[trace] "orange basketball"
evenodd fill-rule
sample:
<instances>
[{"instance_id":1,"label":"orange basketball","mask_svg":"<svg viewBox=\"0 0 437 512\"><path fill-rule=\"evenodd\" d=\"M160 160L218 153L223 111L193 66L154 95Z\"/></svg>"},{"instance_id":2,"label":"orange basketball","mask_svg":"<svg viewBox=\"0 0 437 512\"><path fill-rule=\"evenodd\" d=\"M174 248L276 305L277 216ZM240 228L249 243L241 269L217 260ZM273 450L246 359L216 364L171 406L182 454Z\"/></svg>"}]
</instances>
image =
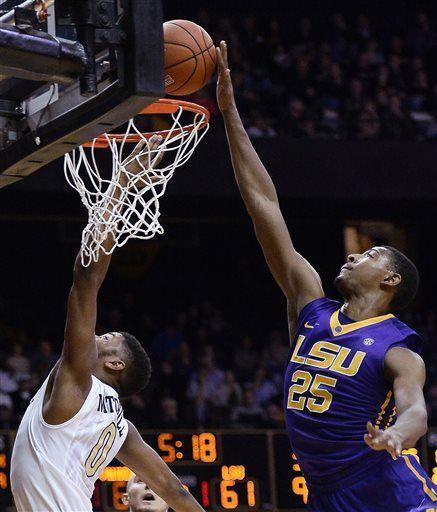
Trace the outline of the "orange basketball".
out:
<instances>
[{"instance_id":1,"label":"orange basketball","mask_svg":"<svg viewBox=\"0 0 437 512\"><path fill-rule=\"evenodd\" d=\"M200 26L190 21L184 20L174 20L164 23L165 75L165 87L167 94L179 96L187 95L195 92L202 88L211 78L216 66L216 52L214 44L209 34Z\"/></svg>"}]
</instances>

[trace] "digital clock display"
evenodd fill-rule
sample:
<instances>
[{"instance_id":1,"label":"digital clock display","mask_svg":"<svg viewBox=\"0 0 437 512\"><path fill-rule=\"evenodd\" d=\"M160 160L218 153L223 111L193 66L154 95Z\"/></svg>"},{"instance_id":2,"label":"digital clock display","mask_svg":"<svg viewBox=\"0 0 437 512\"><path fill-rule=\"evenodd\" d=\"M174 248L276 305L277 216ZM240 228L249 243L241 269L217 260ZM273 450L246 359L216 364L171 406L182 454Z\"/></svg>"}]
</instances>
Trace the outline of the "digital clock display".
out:
<instances>
[{"instance_id":1,"label":"digital clock display","mask_svg":"<svg viewBox=\"0 0 437 512\"><path fill-rule=\"evenodd\" d=\"M215 434L208 432L190 434L165 432L158 435L155 441L155 435L150 438L145 436L146 441L158 451L165 462L170 463L190 464L195 463L216 464L220 463L220 457L218 456L221 452L219 445L220 441L220 437Z\"/></svg>"},{"instance_id":2,"label":"digital clock display","mask_svg":"<svg viewBox=\"0 0 437 512\"><path fill-rule=\"evenodd\" d=\"M271 509L277 512L296 512L305 511L308 498L307 486L296 458L291 451L286 432L269 430L227 431L188 431L176 430L161 432L144 431L143 437L169 465L206 511L223 512L229 510L244 512ZM112 512L126 509L121 499L126 487L126 482L133 473L114 459L99 477L92 500L94 512ZM0 431L0 511L12 506L9 476L10 459L15 431ZM432 480L437 484L437 431L430 431L419 447L408 452L421 458L422 465L428 467Z\"/></svg>"}]
</instances>

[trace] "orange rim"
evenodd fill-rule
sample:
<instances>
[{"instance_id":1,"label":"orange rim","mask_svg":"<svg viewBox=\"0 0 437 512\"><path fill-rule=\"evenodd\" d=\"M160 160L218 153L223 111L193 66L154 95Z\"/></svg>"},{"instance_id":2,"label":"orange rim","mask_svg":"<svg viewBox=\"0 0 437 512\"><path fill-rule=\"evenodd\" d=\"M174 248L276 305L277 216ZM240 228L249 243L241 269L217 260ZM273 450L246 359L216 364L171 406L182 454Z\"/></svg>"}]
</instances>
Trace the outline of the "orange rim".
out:
<instances>
[{"instance_id":1,"label":"orange rim","mask_svg":"<svg viewBox=\"0 0 437 512\"><path fill-rule=\"evenodd\" d=\"M92 141L82 144L83 147L105 148L109 147L108 138L117 142L136 143L145 138L149 138L156 134L160 135L164 138L170 133L172 134L171 138L178 135L183 132L189 133L195 129L203 129L209 124L210 116L210 112L203 106L193 103L181 100L163 98L158 100L142 110L137 115L173 114L181 108L185 111L195 114L200 114L204 116L204 120L200 123L186 125L181 128L164 130L152 132L145 132L140 135L135 133L128 135L121 133L109 133L100 135Z\"/></svg>"}]
</instances>

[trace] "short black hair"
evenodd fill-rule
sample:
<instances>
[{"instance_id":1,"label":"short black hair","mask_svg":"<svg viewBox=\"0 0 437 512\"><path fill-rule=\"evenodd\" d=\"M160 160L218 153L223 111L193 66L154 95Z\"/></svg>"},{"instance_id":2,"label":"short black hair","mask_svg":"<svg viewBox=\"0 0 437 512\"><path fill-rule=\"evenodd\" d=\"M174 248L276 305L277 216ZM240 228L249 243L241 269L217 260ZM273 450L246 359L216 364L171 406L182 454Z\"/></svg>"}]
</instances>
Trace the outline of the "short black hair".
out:
<instances>
[{"instance_id":1,"label":"short black hair","mask_svg":"<svg viewBox=\"0 0 437 512\"><path fill-rule=\"evenodd\" d=\"M394 247L388 246L381 246L390 252L390 257L392 269L395 272L400 274L401 280L394 295L390 306L393 311L400 311L406 308L414 298L418 289L420 280L418 270L415 264L405 255Z\"/></svg>"},{"instance_id":2,"label":"short black hair","mask_svg":"<svg viewBox=\"0 0 437 512\"><path fill-rule=\"evenodd\" d=\"M149 383L152 371L151 362L147 353L136 337L129 333L125 332L120 332L124 339L124 346L127 356L127 360L125 361L126 367L122 373L118 383L118 391L121 398L126 398L144 389Z\"/></svg>"}]
</instances>

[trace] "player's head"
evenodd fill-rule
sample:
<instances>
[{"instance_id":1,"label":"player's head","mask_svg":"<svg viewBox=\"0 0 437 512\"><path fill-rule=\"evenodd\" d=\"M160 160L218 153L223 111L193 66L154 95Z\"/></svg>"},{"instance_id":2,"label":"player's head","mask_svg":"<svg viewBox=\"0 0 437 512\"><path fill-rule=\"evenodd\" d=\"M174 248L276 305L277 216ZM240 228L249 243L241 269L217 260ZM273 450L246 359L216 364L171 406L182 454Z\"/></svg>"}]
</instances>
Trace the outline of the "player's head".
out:
<instances>
[{"instance_id":1,"label":"player's head","mask_svg":"<svg viewBox=\"0 0 437 512\"><path fill-rule=\"evenodd\" d=\"M96 341L98 349L98 377L112 385L116 388L121 397L127 397L132 395L146 387L150 379L151 373L151 365L149 357L139 341L131 334L124 332L111 332L100 336L96 336Z\"/></svg>"},{"instance_id":2,"label":"player's head","mask_svg":"<svg viewBox=\"0 0 437 512\"><path fill-rule=\"evenodd\" d=\"M166 512L170 509L166 502L147 486L147 484L134 474L127 483L126 490L122 497L123 504L129 507L129 512Z\"/></svg>"},{"instance_id":3,"label":"player's head","mask_svg":"<svg viewBox=\"0 0 437 512\"><path fill-rule=\"evenodd\" d=\"M345 298L374 295L385 295L389 311L399 311L405 308L415 297L419 283L419 273L414 263L401 252L391 246L376 246L361 254L352 254L348 256L347 263L343 265L339 274L335 280L336 287Z\"/></svg>"}]
</instances>

